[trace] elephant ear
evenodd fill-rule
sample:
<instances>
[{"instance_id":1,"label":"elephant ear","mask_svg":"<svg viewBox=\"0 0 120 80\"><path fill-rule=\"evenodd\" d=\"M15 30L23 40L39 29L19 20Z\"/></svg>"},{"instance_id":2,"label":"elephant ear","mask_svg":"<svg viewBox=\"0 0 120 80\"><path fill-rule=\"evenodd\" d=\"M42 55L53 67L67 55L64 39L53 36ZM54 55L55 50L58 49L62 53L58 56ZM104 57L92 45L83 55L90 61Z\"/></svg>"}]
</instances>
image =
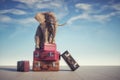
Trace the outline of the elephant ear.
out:
<instances>
[{"instance_id":1,"label":"elephant ear","mask_svg":"<svg viewBox=\"0 0 120 80\"><path fill-rule=\"evenodd\" d=\"M37 13L34 18L40 23L42 23L46 20L45 19L44 13Z\"/></svg>"}]
</instances>

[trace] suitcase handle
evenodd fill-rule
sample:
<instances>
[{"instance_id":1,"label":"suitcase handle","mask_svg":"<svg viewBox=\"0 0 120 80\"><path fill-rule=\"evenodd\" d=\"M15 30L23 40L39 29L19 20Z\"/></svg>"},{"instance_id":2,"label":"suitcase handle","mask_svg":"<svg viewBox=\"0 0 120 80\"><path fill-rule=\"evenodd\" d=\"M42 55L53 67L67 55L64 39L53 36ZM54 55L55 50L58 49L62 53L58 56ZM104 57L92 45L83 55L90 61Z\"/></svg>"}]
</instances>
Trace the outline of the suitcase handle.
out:
<instances>
[{"instance_id":1,"label":"suitcase handle","mask_svg":"<svg viewBox=\"0 0 120 80\"><path fill-rule=\"evenodd\" d=\"M61 60L61 56L63 56L59 54L59 60Z\"/></svg>"}]
</instances>

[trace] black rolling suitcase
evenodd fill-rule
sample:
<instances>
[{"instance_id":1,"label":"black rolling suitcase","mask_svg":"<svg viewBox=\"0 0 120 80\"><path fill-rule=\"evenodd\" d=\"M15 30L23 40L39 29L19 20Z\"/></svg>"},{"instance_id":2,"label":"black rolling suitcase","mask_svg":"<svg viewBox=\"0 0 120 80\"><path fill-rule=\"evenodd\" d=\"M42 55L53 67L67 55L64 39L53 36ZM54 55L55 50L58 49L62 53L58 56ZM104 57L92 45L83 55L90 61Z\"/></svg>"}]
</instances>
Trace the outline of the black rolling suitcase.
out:
<instances>
[{"instance_id":1,"label":"black rolling suitcase","mask_svg":"<svg viewBox=\"0 0 120 80\"><path fill-rule=\"evenodd\" d=\"M65 61L71 69L73 71L74 71L81 66L79 66L79 65L73 58L68 51L66 51L61 55Z\"/></svg>"}]
</instances>

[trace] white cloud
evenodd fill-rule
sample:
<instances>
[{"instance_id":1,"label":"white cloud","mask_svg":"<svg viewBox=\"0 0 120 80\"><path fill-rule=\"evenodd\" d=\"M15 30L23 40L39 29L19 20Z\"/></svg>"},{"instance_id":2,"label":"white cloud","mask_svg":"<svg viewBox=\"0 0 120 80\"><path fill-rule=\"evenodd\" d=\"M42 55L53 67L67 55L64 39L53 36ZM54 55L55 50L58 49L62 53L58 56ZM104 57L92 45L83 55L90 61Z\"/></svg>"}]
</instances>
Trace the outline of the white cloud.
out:
<instances>
[{"instance_id":1,"label":"white cloud","mask_svg":"<svg viewBox=\"0 0 120 80\"><path fill-rule=\"evenodd\" d=\"M51 5L49 4L44 5L46 4L37 4L34 6L38 9L50 8L49 9L51 8Z\"/></svg>"},{"instance_id":2,"label":"white cloud","mask_svg":"<svg viewBox=\"0 0 120 80\"><path fill-rule=\"evenodd\" d=\"M82 19L87 20L91 19L91 17L87 14L81 14L77 16L75 16L69 19L67 23L70 24L72 24L74 21Z\"/></svg>"},{"instance_id":3,"label":"white cloud","mask_svg":"<svg viewBox=\"0 0 120 80\"><path fill-rule=\"evenodd\" d=\"M87 13L84 13L73 17L69 19L67 23L70 24L72 24L74 21L79 20L85 20L89 21L94 22L104 23L111 20L111 17L115 16L116 14L117 13L113 12L108 14L103 14L99 15L97 14L91 15Z\"/></svg>"},{"instance_id":4,"label":"white cloud","mask_svg":"<svg viewBox=\"0 0 120 80\"><path fill-rule=\"evenodd\" d=\"M57 3L59 2L52 3L51 1L51 5L55 7L61 7L61 4Z\"/></svg>"},{"instance_id":5,"label":"white cloud","mask_svg":"<svg viewBox=\"0 0 120 80\"><path fill-rule=\"evenodd\" d=\"M76 8L81 9L86 11L91 10L92 5L83 3L79 3L75 5Z\"/></svg>"},{"instance_id":6,"label":"white cloud","mask_svg":"<svg viewBox=\"0 0 120 80\"><path fill-rule=\"evenodd\" d=\"M32 5L40 1L43 1L41 0L12 0L15 1L20 2L25 4L28 5Z\"/></svg>"},{"instance_id":7,"label":"white cloud","mask_svg":"<svg viewBox=\"0 0 120 80\"><path fill-rule=\"evenodd\" d=\"M104 23L111 20L113 16L120 15L120 3L114 4L99 5L94 5L82 3L77 3L75 6L77 10L75 11L79 12L79 9L82 9L83 10L82 13L76 16L71 17L68 21L68 24L72 24L74 21L79 20L83 20L95 22ZM107 13L103 12L107 10L108 12ZM98 9L95 9L95 7L98 7ZM114 13L113 11L114 9Z\"/></svg>"},{"instance_id":8,"label":"white cloud","mask_svg":"<svg viewBox=\"0 0 120 80\"><path fill-rule=\"evenodd\" d=\"M12 18L8 16L2 15L0 15L0 22L7 23L7 22L11 22L12 20Z\"/></svg>"},{"instance_id":9,"label":"white cloud","mask_svg":"<svg viewBox=\"0 0 120 80\"><path fill-rule=\"evenodd\" d=\"M35 17L28 17L30 18L20 19L15 21L18 22L18 23L23 25L32 24L36 22L38 22L33 18Z\"/></svg>"},{"instance_id":10,"label":"white cloud","mask_svg":"<svg viewBox=\"0 0 120 80\"><path fill-rule=\"evenodd\" d=\"M36 9L37 7L39 9L44 8L48 8L55 7L53 8L57 7L61 7L62 3L62 1L54 0L12 0L14 1L23 3L27 5L27 7ZM24 7L20 6L18 7L22 7L22 8Z\"/></svg>"},{"instance_id":11,"label":"white cloud","mask_svg":"<svg viewBox=\"0 0 120 80\"><path fill-rule=\"evenodd\" d=\"M7 10L0 10L0 14L4 14L9 13L17 15L22 15L26 14L26 12L22 10L16 9L9 9Z\"/></svg>"},{"instance_id":12,"label":"white cloud","mask_svg":"<svg viewBox=\"0 0 120 80\"><path fill-rule=\"evenodd\" d=\"M115 10L119 10L120 12L120 3L116 3L118 4L113 4L112 6Z\"/></svg>"},{"instance_id":13,"label":"white cloud","mask_svg":"<svg viewBox=\"0 0 120 80\"><path fill-rule=\"evenodd\" d=\"M0 19L1 17L0 22L1 23L9 23L13 24L11 23L16 24L14 23L21 25L29 25L34 23L37 22L34 18L35 17L30 17L22 19L18 19L12 18L8 16L4 15L0 15Z\"/></svg>"},{"instance_id":14,"label":"white cloud","mask_svg":"<svg viewBox=\"0 0 120 80\"><path fill-rule=\"evenodd\" d=\"M22 4L19 4L15 7L23 9L27 9L26 5Z\"/></svg>"},{"instance_id":15,"label":"white cloud","mask_svg":"<svg viewBox=\"0 0 120 80\"><path fill-rule=\"evenodd\" d=\"M39 1L33 5L39 9L44 8L49 8L47 9L52 8L55 9L53 8L58 8L63 7L64 2L56 0L51 1L51 0L46 1L44 0L43 1Z\"/></svg>"},{"instance_id":16,"label":"white cloud","mask_svg":"<svg viewBox=\"0 0 120 80\"><path fill-rule=\"evenodd\" d=\"M102 22L103 23L110 20L110 17L113 15L109 14L106 14L108 15L93 15L92 18L93 20L92 21Z\"/></svg>"}]
</instances>

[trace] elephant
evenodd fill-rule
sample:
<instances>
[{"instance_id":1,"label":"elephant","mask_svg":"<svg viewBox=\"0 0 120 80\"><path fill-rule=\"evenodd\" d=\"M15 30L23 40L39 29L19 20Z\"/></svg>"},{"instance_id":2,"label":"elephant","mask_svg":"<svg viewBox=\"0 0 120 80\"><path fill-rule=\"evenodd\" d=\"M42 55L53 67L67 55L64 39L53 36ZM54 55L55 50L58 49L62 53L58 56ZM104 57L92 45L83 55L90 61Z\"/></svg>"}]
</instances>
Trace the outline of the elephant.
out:
<instances>
[{"instance_id":1,"label":"elephant","mask_svg":"<svg viewBox=\"0 0 120 80\"><path fill-rule=\"evenodd\" d=\"M35 16L35 19L40 23L36 31L35 38L36 48L42 48L44 44L45 43L46 43L50 44L55 43L55 39L56 31L57 26L58 26L56 18L53 12L45 12L41 13L37 13Z\"/></svg>"}]
</instances>

